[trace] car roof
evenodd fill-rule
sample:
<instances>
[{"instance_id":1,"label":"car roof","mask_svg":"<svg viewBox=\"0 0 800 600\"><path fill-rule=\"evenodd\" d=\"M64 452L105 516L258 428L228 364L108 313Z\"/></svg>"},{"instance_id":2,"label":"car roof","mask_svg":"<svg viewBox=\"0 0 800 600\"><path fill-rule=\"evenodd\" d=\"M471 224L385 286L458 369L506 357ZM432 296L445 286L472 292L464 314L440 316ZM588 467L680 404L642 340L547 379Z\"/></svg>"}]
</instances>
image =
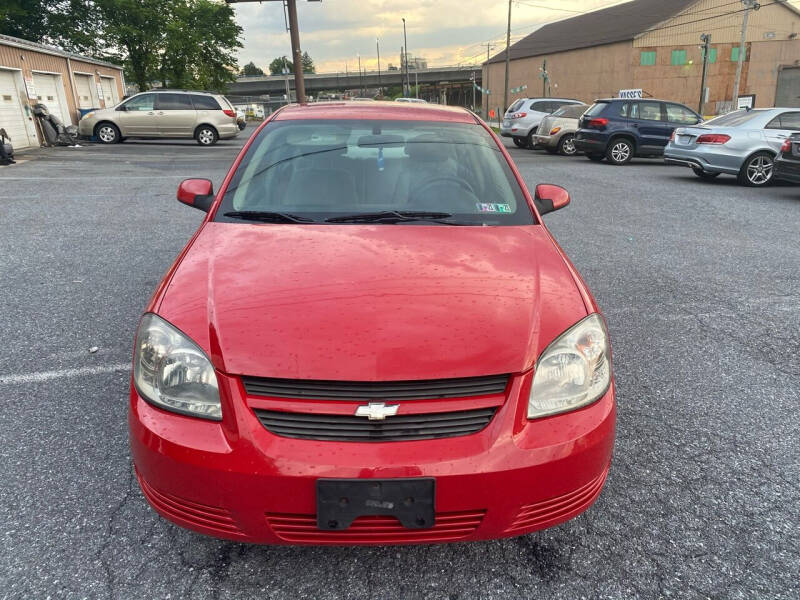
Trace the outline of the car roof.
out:
<instances>
[{"instance_id":1,"label":"car roof","mask_svg":"<svg viewBox=\"0 0 800 600\"><path fill-rule=\"evenodd\" d=\"M679 101L655 98L647 97L649 98L605 98L595 99L594 103L602 102L606 103L615 102L645 101L660 102L664 102L673 104L677 104L683 106L687 106Z\"/></svg>"},{"instance_id":2,"label":"car roof","mask_svg":"<svg viewBox=\"0 0 800 600\"><path fill-rule=\"evenodd\" d=\"M274 115L274 120L281 121L285 120L322 119L359 119L376 120L380 119L397 120L454 122L477 124L477 118L465 108L445 106L432 104L379 101L371 102L344 102L324 102L305 104L291 104L281 109Z\"/></svg>"},{"instance_id":3,"label":"car roof","mask_svg":"<svg viewBox=\"0 0 800 600\"><path fill-rule=\"evenodd\" d=\"M137 94L148 93L190 93L195 94L216 96L217 95L222 95L215 92L201 90L179 89L158 88L154 89L151 89L144 92L140 92Z\"/></svg>"}]
</instances>

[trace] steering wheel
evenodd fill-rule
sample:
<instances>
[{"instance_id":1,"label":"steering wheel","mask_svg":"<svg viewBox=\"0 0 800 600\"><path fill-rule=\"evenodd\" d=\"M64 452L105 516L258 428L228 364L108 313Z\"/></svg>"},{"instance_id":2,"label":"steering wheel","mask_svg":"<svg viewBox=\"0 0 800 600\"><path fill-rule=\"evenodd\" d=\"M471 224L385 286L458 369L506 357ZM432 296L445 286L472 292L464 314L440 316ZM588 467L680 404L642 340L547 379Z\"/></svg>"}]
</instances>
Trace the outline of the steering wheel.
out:
<instances>
[{"instance_id":1,"label":"steering wheel","mask_svg":"<svg viewBox=\"0 0 800 600\"><path fill-rule=\"evenodd\" d=\"M459 198L459 202L463 201L466 209L467 202L469 206L468 211L471 212L475 209L475 204L480 201L471 185L466 181L458 177L446 175L434 177L426 181L413 191L409 199L409 204L416 204L417 200L429 189L437 185L448 184L458 187L467 194L470 198Z\"/></svg>"}]
</instances>

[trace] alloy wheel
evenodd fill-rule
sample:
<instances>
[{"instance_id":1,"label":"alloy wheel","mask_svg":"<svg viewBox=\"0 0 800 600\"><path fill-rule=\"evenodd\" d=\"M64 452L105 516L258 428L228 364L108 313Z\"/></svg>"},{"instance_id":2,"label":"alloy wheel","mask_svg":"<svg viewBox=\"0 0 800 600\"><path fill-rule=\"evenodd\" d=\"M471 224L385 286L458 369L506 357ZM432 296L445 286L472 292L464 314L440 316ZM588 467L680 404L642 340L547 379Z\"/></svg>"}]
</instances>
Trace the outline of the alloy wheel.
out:
<instances>
[{"instance_id":1,"label":"alloy wheel","mask_svg":"<svg viewBox=\"0 0 800 600\"><path fill-rule=\"evenodd\" d=\"M571 135L563 141L562 146L562 152L566 155L572 155L576 153L576 148L574 144L574 139Z\"/></svg>"},{"instance_id":2,"label":"alloy wheel","mask_svg":"<svg viewBox=\"0 0 800 600\"><path fill-rule=\"evenodd\" d=\"M630 157L631 151L630 146L625 142L619 142L612 146L611 152L611 156L614 161L618 163L623 163L627 161Z\"/></svg>"},{"instance_id":3,"label":"alloy wheel","mask_svg":"<svg viewBox=\"0 0 800 600\"><path fill-rule=\"evenodd\" d=\"M214 139L214 133L209 129L202 129L198 134L198 140L201 144L205 145L209 145L213 143Z\"/></svg>"},{"instance_id":4,"label":"alloy wheel","mask_svg":"<svg viewBox=\"0 0 800 600\"><path fill-rule=\"evenodd\" d=\"M98 129L98 136L100 140L106 143L113 143L116 139L116 132L114 128L110 126L104 126Z\"/></svg>"},{"instance_id":5,"label":"alloy wheel","mask_svg":"<svg viewBox=\"0 0 800 600\"><path fill-rule=\"evenodd\" d=\"M748 163L746 171L748 181L753 185L764 185L769 182L772 176L773 162L771 158L765 155L760 155L755 157Z\"/></svg>"}]
</instances>

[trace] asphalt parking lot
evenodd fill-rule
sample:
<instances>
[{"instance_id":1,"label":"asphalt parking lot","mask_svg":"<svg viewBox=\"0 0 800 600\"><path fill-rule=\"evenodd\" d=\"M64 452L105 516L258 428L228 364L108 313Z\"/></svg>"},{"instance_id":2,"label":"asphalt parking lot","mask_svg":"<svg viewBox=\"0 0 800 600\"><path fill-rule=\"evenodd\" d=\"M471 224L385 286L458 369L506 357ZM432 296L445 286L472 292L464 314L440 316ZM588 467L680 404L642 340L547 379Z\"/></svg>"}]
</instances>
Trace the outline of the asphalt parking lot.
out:
<instances>
[{"instance_id":1,"label":"asphalt parking lot","mask_svg":"<svg viewBox=\"0 0 800 600\"><path fill-rule=\"evenodd\" d=\"M623 168L512 148L511 152L529 185L545 181L569 188L572 205L545 218L548 225L584 277L607 316L613 343L619 407L615 461L603 494L589 512L559 527L516 539L456 545L376 548L257 547L219 541L177 528L150 510L133 479L127 439L128 366L135 324L154 287L201 220L202 214L175 202L175 189L183 177L209 177L217 188L246 136L207 149L190 142L129 141L119 146L52 149L0 172L0 474L0 598L369 598L384 599L565 598L796 598L800 596L800 291L800 187L781 186L756 191L736 186L732 177L700 182L689 170L643 159Z\"/></svg>"}]
</instances>

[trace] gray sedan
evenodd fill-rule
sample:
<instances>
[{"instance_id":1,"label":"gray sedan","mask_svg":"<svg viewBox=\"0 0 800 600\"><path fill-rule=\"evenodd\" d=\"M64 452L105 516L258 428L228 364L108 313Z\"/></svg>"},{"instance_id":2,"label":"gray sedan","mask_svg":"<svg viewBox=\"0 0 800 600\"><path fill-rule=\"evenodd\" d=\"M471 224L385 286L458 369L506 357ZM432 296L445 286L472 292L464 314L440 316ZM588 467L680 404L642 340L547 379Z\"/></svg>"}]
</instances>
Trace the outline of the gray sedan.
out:
<instances>
[{"instance_id":1,"label":"gray sedan","mask_svg":"<svg viewBox=\"0 0 800 600\"><path fill-rule=\"evenodd\" d=\"M664 152L665 162L690 167L699 178L711 179L721 174L736 175L739 184L757 187L771 184L773 177L773 162L784 140L796 131L800 131L800 109L796 108L761 109L739 110L715 118L695 126L676 128Z\"/></svg>"}]
</instances>

